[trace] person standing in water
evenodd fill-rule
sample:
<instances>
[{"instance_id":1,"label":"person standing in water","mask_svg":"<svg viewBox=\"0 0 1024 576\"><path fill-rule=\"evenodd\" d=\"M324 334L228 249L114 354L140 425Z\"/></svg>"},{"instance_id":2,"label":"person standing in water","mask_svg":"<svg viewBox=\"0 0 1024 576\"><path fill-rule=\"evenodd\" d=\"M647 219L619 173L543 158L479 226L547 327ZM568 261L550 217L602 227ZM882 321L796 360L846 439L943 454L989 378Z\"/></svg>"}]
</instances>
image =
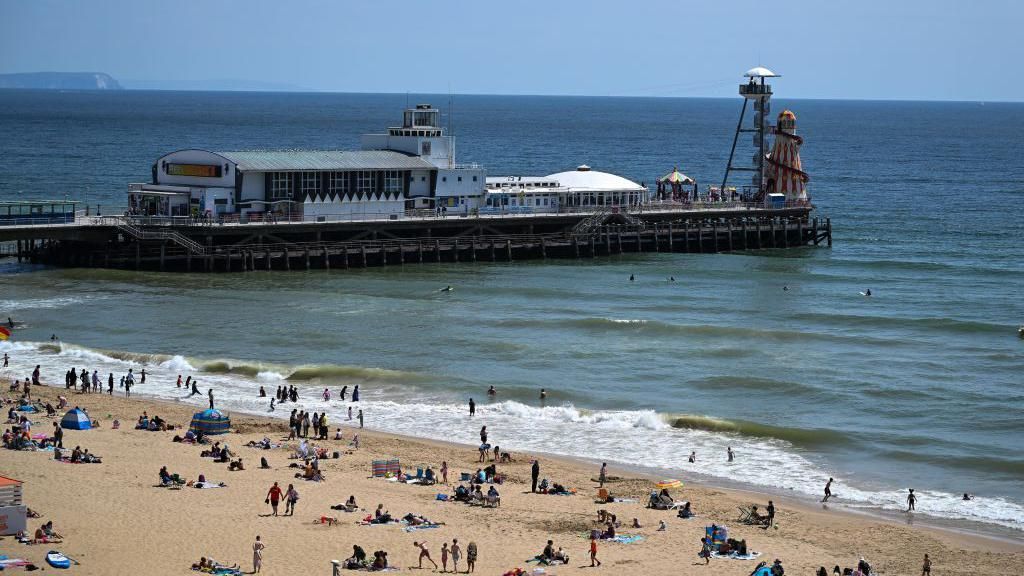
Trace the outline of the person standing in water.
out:
<instances>
[{"instance_id":1,"label":"person standing in water","mask_svg":"<svg viewBox=\"0 0 1024 576\"><path fill-rule=\"evenodd\" d=\"M197 378L196 380L192 380L191 385L191 390L189 396L190 397L195 395L199 395L201 394L198 389L197 384Z\"/></svg>"},{"instance_id":2,"label":"person standing in water","mask_svg":"<svg viewBox=\"0 0 1024 576\"><path fill-rule=\"evenodd\" d=\"M340 397L340 399L342 402L346 401L348 386L349 385L344 385L340 391L339 393Z\"/></svg>"},{"instance_id":3,"label":"person standing in water","mask_svg":"<svg viewBox=\"0 0 1024 576\"><path fill-rule=\"evenodd\" d=\"M547 395L546 389L542 388L540 392L540 399L543 404L546 401Z\"/></svg>"},{"instance_id":4,"label":"person standing in water","mask_svg":"<svg viewBox=\"0 0 1024 576\"><path fill-rule=\"evenodd\" d=\"M635 281L635 277L632 273L629 278L630 283L631 282Z\"/></svg>"},{"instance_id":5,"label":"person standing in water","mask_svg":"<svg viewBox=\"0 0 1024 576\"><path fill-rule=\"evenodd\" d=\"M834 480L832 477L830 477L824 488L824 496L821 502L825 503L829 500L832 495L831 490L831 486Z\"/></svg>"},{"instance_id":6,"label":"person standing in water","mask_svg":"<svg viewBox=\"0 0 1024 576\"><path fill-rule=\"evenodd\" d=\"M145 368L143 368L140 373L140 384L145 384L146 380L146 372Z\"/></svg>"},{"instance_id":7,"label":"person standing in water","mask_svg":"<svg viewBox=\"0 0 1024 576\"><path fill-rule=\"evenodd\" d=\"M916 496L913 488L910 488L907 498L908 507L907 512L915 511L915 506L917 497Z\"/></svg>"},{"instance_id":8,"label":"person standing in water","mask_svg":"<svg viewBox=\"0 0 1024 576\"><path fill-rule=\"evenodd\" d=\"M487 432L487 427L483 426L480 431L480 436L481 444L487 444L488 433Z\"/></svg>"},{"instance_id":9,"label":"person standing in water","mask_svg":"<svg viewBox=\"0 0 1024 576\"><path fill-rule=\"evenodd\" d=\"M364 420L363 411L360 409L358 413L358 419L360 428L364 428Z\"/></svg>"},{"instance_id":10,"label":"person standing in water","mask_svg":"<svg viewBox=\"0 0 1024 576\"><path fill-rule=\"evenodd\" d=\"M731 448L731 446L730 446L728 447L727 448L727 461L729 462L733 462L734 460L734 454Z\"/></svg>"},{"instance_id":11,"label":"person standing in water","mask_svg":"<svg viewBox=\"0 0 1024 576\"><path fill-rule=\"evenodd\" d=\"M359 386L357 383L354 388L352 394L352 401L355 402L359 402Z\"/></svg>"},{"instance_id":12,"label":"person standing in water","mask_svg":"<svg viewBox=\"0 0 1024 576\"><path fill-rule=\"evenodd\" d=\"M209 407L211 410L214 409L214 397L212 388L208 388Z\"/></svg>"},{"instance_id":13,"label":"person standing in water","mask_svg":"<svg viewBox=\"0 0 1024 576\"><path fill-rule=\"evenodd\" d=\"M3 367L6 368L9 366L9 357L7 353L4 353L3 360Z\"/></svg>"},{"instance_id":14,"label":"person standing in water","mask_svg":"<svg viewBox=\"0 0 1024 576\"><path fill-rule=\"evenodd\" d=\"M695 451L692 451L688 458L688 462L691 463L695 463L696 458L696 454Z\"/></svg>"},{"instance_id":15,"label":"person standing in water","mask_svg":"<svg viewBox=\"0 0 1024 576\"><path fill-rule=\"evenodd\" d=\"M475 415L475 401L471 397L469 400L469 414L471 417Z\"/></svg>"}]
</instances>

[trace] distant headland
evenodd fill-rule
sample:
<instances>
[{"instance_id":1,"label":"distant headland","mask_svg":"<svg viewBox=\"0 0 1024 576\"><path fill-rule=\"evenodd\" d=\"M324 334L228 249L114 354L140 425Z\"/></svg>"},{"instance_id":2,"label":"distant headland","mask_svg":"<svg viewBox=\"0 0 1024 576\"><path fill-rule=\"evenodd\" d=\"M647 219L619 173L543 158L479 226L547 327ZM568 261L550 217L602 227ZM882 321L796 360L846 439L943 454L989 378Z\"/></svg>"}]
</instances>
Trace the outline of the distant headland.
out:
<instances>
[{"instance_id":1,"label":"distant headland","mask_svg":"<svg viewBox=\"0 0 1024 576\"><path fill-rule=\"evenodd\" d=\"M123 90L119 82L108 74L96 72L37 72L28 73L0 74L0 89L45 89L68 90Z\"/></svg>"}]
</instances>

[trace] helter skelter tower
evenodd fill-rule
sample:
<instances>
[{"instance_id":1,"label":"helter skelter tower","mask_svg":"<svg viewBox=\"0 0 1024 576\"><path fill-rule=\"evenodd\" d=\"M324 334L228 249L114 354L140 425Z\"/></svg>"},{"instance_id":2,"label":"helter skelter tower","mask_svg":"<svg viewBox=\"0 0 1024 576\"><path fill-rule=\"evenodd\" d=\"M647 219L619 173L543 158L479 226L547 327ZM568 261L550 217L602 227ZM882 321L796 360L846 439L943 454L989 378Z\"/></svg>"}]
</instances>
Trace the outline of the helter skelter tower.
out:
<instances>
[{"instance_id":1,"label":"helter skelter tower","mask_svg":"<svg viewBox=\"0 0 1024 576\"><path fill-rule=\"evenodd\" d=\"M809 177L802 169L800 157L800 148L803 142L802 138L795 134L796 126L796 115L789 110L784 110L779 114L774 132L775 136L771 153L767 158L767 168L765 190L766 194L777 193L784 194L787 203L808 201L806 187Z\"/></svg>"}]
</instances>

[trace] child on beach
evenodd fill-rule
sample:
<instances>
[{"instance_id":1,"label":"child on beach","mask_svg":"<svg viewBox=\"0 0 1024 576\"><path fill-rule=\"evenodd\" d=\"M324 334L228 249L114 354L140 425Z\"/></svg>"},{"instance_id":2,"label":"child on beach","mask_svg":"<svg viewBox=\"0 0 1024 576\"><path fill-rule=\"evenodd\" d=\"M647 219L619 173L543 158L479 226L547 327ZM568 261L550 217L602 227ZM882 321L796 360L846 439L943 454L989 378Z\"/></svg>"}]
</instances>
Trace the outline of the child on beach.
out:
<instances>
[{"instance_id":1,"label":"child on beach","mask_svg":"<svg viewBox=\"0 0 1024 576\"><path fill-rule=\"evenodd\" d=\"M431 558L425 542L415 542L412 544L420 550L419 557L419 563L418 567L422 570L422 564L424 557L434 565L435 570L439 567Z\"/></svg>"},{"instance_id":2,"label":"child on beach","mask_svg":"<svg viewBox=\"0 0 1024 576\"><path fill-rule=\"evenodd\" d=\"M590 551L591 567L599 567L601 564L600 560L597 559L597 539L592 535L590 542Z\"/></svg>"}]
</instances>

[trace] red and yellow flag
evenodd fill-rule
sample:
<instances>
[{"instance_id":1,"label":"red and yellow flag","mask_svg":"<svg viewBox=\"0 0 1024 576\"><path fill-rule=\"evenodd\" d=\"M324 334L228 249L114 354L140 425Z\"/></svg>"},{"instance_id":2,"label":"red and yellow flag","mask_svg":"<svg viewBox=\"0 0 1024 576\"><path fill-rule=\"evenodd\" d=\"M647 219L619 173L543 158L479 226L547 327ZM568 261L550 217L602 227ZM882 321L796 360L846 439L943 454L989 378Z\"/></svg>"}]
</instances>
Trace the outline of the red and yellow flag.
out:
<instances>
[{"instance_id":1,"label":"red and yellow flag","mask_svg":"<svg viewBox=\"0 0 1024 576\"><path fill-rule=\"evenodd\" d=\"M4 341L9 339L11 332L8 328L0 326L0 341Z\"/></svg>"}]
</instances>

